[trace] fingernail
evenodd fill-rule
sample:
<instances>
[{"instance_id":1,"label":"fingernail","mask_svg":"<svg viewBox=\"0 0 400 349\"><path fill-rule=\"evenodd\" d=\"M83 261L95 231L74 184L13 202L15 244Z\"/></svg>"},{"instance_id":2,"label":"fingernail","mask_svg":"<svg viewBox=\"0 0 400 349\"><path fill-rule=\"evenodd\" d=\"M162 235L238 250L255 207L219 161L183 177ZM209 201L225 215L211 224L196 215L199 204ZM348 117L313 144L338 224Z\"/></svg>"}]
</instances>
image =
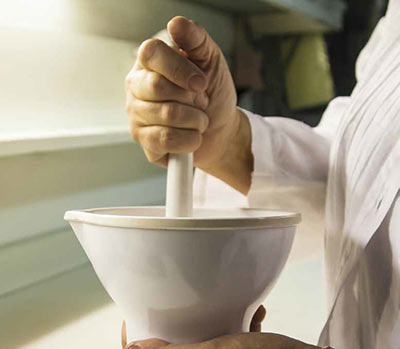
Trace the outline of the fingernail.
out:
<instances>
[{"instance_id":1,"label":"fingernail","mask_svg":"<svg viewBox=\"0 0 400 349\"><path fill-rule=\"evenodd\" d=\"M194 91L202 91L205 89L206 85L206 80L203 76L199 75L193 75L189 80L189 87Z\"/></svg>"},{"instance_id":2,"label":"fingernail","mask_svg":"<svg viewBox=\"0 0 400 349\"><path fill-rule=\"evenodd\" d=\"M127 349L144 349L140 346L141 345L133 344L129 346L128 345Z\"/></svg>"}]
</instances>

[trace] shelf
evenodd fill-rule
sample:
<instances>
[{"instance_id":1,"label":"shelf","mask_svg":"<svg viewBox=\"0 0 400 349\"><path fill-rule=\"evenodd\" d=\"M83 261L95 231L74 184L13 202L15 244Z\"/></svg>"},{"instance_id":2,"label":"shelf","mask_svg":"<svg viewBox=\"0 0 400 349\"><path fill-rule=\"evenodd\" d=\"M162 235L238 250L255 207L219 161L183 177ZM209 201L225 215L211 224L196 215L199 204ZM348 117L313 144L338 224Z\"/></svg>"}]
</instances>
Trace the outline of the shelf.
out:
<instances>
[{"instance_id":1,"label":"shelf","mask_svg":"<svg viewBox=\"0 0 400 349\"><path fill-rule=\"evenodd\" d=\"M33 153L55 151L70 149L82 148L98 146L119 144L132 142L131 136L126 128L109 128L105 129L81 129L44 133L25 133L0 137L0 157L11 156Z\"/></svg>"},{"instance_id":2,"label":"shelf","mask_svg":"<svg viewBox=\"0 0 400 349\"><path fill-rule=\"evenodd\" d=\"M261 30L263 34L271 34L291 32L317 31L322 32L326 31L339 30L342 26L342 21L346 6L344 0L244 0L181 0L194 2L238 15L249 17L252 21L254 19L259 23L261 18L269 19L264 24L265 28ZM276 23L272 23L274 28L268 29L270 25L269 20L274 22L273 17L279 18L280 27L276 29ZM256 28L261 28L259 24Z\"/></svg>"}]
</instances>

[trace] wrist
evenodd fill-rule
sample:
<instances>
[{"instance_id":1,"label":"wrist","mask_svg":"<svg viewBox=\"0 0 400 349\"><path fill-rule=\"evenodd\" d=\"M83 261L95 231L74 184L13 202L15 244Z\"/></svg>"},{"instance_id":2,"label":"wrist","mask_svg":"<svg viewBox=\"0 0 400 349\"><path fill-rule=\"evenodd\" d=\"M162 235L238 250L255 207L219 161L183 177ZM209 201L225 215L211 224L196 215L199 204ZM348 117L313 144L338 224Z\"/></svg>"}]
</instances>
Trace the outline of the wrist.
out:
<instances>
[{"instance_id":1,"label":"wrist","mask_svg":"<svg viewBox=\"0 0 400 349\"><path fill-rule=\"evenodd\" d=\"M202 170L222 180L237 190L246 195L250 189L251 181L251 175L253 171L253 155L251 149L251 129L249 121L247 117L239 108L235 108L235 115L231 119L232 121L229 126L229 129L224 130L225 134L220 137L224 142L217 144L220 150L218 155L212 163L208 163L207 166L201 167Z\"/></svg>"}]
</instances>

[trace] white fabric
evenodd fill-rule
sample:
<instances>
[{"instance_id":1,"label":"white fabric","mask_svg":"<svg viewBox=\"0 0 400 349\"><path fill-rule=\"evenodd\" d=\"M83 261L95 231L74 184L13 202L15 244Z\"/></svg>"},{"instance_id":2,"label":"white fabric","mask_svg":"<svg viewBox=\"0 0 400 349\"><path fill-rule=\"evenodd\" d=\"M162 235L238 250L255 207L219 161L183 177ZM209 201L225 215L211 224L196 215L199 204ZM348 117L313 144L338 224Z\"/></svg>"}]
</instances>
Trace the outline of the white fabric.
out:
<instances>
[{"instance_id":1,"label":"white fabric","mask_svg":"<svg viewBox=\"0 0 400 349\"><path fill-rule=\"evenodd\" d=\"M255 159L252 187L249 194L250 203L264 185L272 181L293 180L328 180L326 211L326 258L329 295L329 318L321 336L320 344L334 346L345 349L400 348L400 220L400 201L396 196L400 187L400 1L391 1L388 14L379 24L369 43L360 56L357 66L358 83L351 97L335 99L327 109L319 126L313 129L293 120L278 118L262 118L248 112L253 138L253 152Z\"/></svg>"},{"instance_id":2,"label":"white fabric","mask_svg":"<svg viewBox=\"0 0 400 349\"><path fill-rule=\"evenodd\" d=\"M329 318L321 335L320 344L333 346L339 349L400 349L400 199L398 195L400 188L400 0L391 0L387 15L379 24L367 46L362 52L357 63L357 85L351 97L336 99L330 103L319 126L313 129L297 121L281 118L263 118L246 111L252 128L252 147L255 163L248 203L262 202L263 188L271 183L327 181L326 222L325 226L326 264L328 287Z\"/></svg>"}]
</instances>

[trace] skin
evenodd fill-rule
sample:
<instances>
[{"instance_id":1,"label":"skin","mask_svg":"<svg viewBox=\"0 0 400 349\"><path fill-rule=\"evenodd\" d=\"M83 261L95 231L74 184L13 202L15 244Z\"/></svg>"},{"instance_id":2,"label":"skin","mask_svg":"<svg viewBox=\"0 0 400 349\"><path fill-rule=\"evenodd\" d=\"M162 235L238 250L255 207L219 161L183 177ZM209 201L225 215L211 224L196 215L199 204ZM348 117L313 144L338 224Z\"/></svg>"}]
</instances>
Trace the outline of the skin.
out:
<instances>
[{"instance_id":1,"label":"skin","mask_svg":"<svg viewBox=\"0 0 400 349\"><path fill-rule=\"evenodd\" d=\"M185 153L194 152L194 166L222 180L242 193L247 194L250 187L253 168L253 157L251 149L251 131L248 119L237 107L237 96L230 71L221 50L202 27L183 17L175 17L168 24L168 32L176 47L172 48L158 39L148 39L139 48L137 60L126 78L126 111L130 119L130 129L133 139L140 143L149 161L162 166L168 166L168 153ZM251 327L252 332L225 336L202 343L182 346L155 339L126 344L123 327L123 347L128 348L210 349L231 349L252 348L275 349L306 349L318 348L281 335L266 333L258 333L261 329L261 323L265 315L265 308L260 308L254 316Z\"/></svg>"},{"instance_id":2,"label":"skin","mask_svg":"<svg viewBox=\"0 0 400 349\"><path fill-rule=\"evenodd\" d=\"M133 343L128 346L127 349L150 348L155 349L155 348L178 349L240 349L244 348L261 349L308 349L319 348L313 345L309 345L281 335L269 333L244 333L225 336L201 343L181 346L182 345L174 345L158 340L151 340Z\"/></svg>"},{"instance_id":3,"label":"skin","mask_svg":"<svg viewBox=\"0 0 400 349\"><path fill-rule=\"evenodd\" d=\"M254 315L250 327L250 333L244 333L224 336L201 343L186 345L177 345L169 343L159 339L150 339L142 341L135 341L127 345L126 344L126 331L124 325L122 331L122 347L125 349L150 348L154 349L158 348L175 349L242 349L247 348L274 349L306 349L319 348L290 338L285 336L269 333L261 333L261 325L266 315L266 311L264 307L260 306Z\"/></svg>"},{"instance_id":4,"label":"skin","mask_svg":"<svg viewBox=\"0 0 400 349\"><path fill-rule=\"evenodd\" d=\"M171 48L158 39L148 39L139 48L137 60L126 78L126 111L130 119L131 136L141 145L149 161L162 166L167 166L169 153L183 153L194 152L194 165L202 170L219 178L244 194L249 190L253 165L253 158L251 150L251 129L247 118L237 107L237 97L232 77L225 59L220 49L202 27L182 17L176 17L168 23L168 31L177 48Z\"/></svg>"}]
</instances>

